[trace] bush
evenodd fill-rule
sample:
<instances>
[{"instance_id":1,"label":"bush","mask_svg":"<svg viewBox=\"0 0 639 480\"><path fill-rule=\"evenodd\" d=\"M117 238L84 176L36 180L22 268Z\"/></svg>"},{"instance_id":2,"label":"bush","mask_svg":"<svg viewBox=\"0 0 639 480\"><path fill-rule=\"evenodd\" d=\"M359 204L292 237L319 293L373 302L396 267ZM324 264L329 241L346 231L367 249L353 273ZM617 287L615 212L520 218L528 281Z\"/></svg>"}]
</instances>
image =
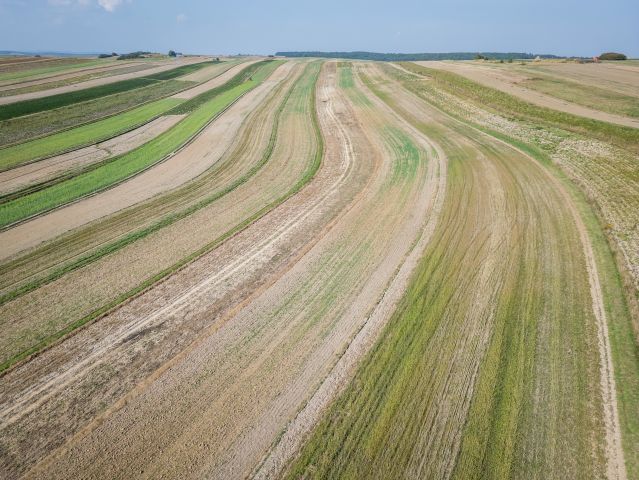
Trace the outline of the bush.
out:
<instances>
[{"instance_id":1,"label":"bush","mask_svg":"<svg viewBox=\"0 0 639 480\"><path fill-rule=\"evenodd\" d=\"M601 54L599 57L600 60L625 60L627 59L626 55L620 53L612 52L608 52Z\"/></svg>"},{"instance_id":2,"label":"bush","mask_svg":"<svg viewBox=\"0 0 639 480\"><path fill-rule=\"evenodd\" d=\"M109 54L102 54L98 55L99 56L97 57L101 59L106 58L110 58L113 56Z\"/></svg>"},{"instance_id":3,"label":"bush","mask_svg":"<svg viewBox=\"0 0 639 480\"><path fill-rule=\"evenodd\" d=\"M170 57L176 57L177 54L176 53L174 50L169 50L168 55Z\"/></svg>"}]
</instances>

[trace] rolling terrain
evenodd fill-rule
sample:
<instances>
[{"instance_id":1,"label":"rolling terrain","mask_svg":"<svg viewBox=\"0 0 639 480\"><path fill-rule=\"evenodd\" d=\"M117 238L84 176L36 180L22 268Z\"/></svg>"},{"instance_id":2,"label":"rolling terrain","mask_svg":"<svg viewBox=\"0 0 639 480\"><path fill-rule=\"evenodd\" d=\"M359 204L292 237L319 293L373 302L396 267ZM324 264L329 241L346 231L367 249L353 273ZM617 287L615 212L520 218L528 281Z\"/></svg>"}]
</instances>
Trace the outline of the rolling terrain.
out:
<instances>
[{"instance_id":1,"label":"rolling terrain","mask_svg":"<svg viewBox=\"0 0 639 480\"><path fill-rule=\"evenodd\" d=\"M354 478L574 478L639 479L639 132L636 121L636 67L612 64L576 65L551 61L504 64L485 62L382 62L295 58L143 60L43 59L29 58L0 61L0 478Z\"/></svg>"}]
</instances>

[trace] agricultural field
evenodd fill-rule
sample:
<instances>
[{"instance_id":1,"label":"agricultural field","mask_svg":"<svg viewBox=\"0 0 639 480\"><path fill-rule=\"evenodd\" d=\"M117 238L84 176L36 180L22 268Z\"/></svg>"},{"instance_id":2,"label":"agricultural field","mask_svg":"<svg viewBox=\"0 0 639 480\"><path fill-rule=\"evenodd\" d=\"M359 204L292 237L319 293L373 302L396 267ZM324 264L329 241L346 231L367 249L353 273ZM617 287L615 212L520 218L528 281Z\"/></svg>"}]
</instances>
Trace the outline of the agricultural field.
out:
<instances>
[{"instance_id":1,"label":"agricultural field","mask_svg":"<svg viewBox=\"0 0 639 480\"><path fill-rule=\"evenodd\" d=\"M0 59L0 478L439 479L567 478L623 480L639 478L639 98L636 64L573 64L555 61L501 63L484 61L380 62L312 58L184 56L176 60L14 57Z\"/></svg>"}]
</instances>

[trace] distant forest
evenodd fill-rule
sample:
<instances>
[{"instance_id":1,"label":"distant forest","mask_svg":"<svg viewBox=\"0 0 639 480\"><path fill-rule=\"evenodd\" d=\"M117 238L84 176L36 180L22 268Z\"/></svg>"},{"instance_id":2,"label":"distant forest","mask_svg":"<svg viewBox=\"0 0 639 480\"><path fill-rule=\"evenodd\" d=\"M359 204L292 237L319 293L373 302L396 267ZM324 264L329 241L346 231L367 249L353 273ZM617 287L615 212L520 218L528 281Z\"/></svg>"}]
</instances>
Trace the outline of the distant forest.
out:
<instances>
[{"instance_id":1,"label":"distant forest","mask_svg":"<svg viewBox=\"0 0 639 480\"><path fill-rule=\"evenodd\" d=\"M276 56L293 57L309 57L332 58L386 61L411 61L434 60L471 60L480 55L486 58L495 59L533 59L538 56L541 58L564 58L558 56L546 54L536 54L516 52L462 52L440 53L417 53L413 54L395 53L381 53L357 51L355 52L345 52L295 51L291 52L277 52Z\"/></svg>"}]
</instances>

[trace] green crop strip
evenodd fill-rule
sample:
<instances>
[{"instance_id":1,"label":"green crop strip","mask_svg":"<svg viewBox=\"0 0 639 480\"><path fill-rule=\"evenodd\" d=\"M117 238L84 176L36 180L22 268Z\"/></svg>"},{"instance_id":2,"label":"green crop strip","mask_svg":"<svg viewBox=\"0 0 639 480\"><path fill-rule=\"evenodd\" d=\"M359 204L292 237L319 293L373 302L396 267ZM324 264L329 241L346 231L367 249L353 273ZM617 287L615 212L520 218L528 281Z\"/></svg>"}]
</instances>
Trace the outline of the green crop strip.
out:
<instances>
[{"instance_id":1,"label":"green crop strip","mask_svg":"<svg viewBox=\"0 0 639 480\"><path fill-rule=\"evenodd\" d=\"M0 171L12 168L19 165L40 159L63 153L96 143L108 139L126 132L145 124L163 114L183 101L182 99L165 98L136 108L121 114L109 117L105 119L45 137L20 144L0 150Z\"/></svg>"},{"instance_id":2,"label":"green crop strip","mask_svg":"<svg viewBox=\"0 0 639 480\"><path fill-rule=\"evenodd\" d=\"M168 80L193 73L205 67L206 67L221 63L222 62L216 61L209 61L186 65L173 69L149 75L145 76L144 78L161 81Z\"/></svg>"},{"instance_id":3,"label":"green crop strip","mask_svg":"<svg viewBox=\"0 0 639 480\"><path fill-rule=\"evenodd\" d=\"M40 352L74 331L94 321L126 301L140 294L161 280L181 269L198 258L211 251L229 238L240 232L265 215L301 190L315 175L321 165L324 149L324 144L315 107L316 101L316 84L319 72L319 64L314 63L316 71L314 72L313 89L309 102L311 106L313 128L317 146L317 150L308 168L296 184L287 192L272 202L268 204L233 228L200 249L168 268L142 282L136 287L121 295L112 301L69 325L63 329L43 339L32 347L14 356L0 364L0 375L19 362ZM266 162L272 153L275 143L276 136L272 136L268 148L262 161Z\"/></svg>"},{"instance_id":4,"label":"green crop strip","mask_svg":"<svg viewBox=\"0 0 639 480\"><path fill-rule=\"evenodd\" d=\"M39 75L43 75L60 72L71 71L78 69L94 66L99 66L104 64L104 62L100 60L88 60L88 61L69 64L36 68L32 68L9 72L4 72L0 73L0 82L15 80L25 81L30 80L28 77L34 77Z\"/></svg>"},{"instance_id":5,"label":"green crop strip","mask_svg":"<svg viewBox=\"0 0 639 480\"><path fill-rule=\"evenodd\" d=\"M205 62L201 64L187 65L182 67L148 76L114 82L108 84L50 96L3 105L0 111L0 121L59 108L116 94L140 88L165 80L169 80L182 75L190 73L201 68L213 64L210 62Z\"/></svg>"},{"instance_id":6,"label":"green crop strip","mask_svg":"<svg viewBox=\"0 0 639 480\"><path fill-rule=\"evenodd\" d=\"M189 115L169 130L139 148L115 158L93 170L40 191L32 193L0 205L0 227L5 227L35 215L42 213L119 183L147 169L168 156L196 134L242 95L255 87L277 66L276 62L260 63L260 72L255 73L255 79L247 80L243 71L223 86L216 89L216 96L207 96L207 101L197 103L198 107ZM239 77L240 81L235 80Z\"/></svg>"},{"instance_id":7,"label":"green crop strip","mask_svg":"<svg viewBox=\"0 0 639 480\"><path fill-rule=\"evenodd\" d=\"M407 70L430 79L443 90L471 101L485 108L487 107L512 117L533 123L559 128L589 136L608 142L635 152L639 152L639 129L612 124L534 105L500 91L481 85L455 73L425 67L409 62L400 62L401 66Z\"/></svg>"}]
</instances>

